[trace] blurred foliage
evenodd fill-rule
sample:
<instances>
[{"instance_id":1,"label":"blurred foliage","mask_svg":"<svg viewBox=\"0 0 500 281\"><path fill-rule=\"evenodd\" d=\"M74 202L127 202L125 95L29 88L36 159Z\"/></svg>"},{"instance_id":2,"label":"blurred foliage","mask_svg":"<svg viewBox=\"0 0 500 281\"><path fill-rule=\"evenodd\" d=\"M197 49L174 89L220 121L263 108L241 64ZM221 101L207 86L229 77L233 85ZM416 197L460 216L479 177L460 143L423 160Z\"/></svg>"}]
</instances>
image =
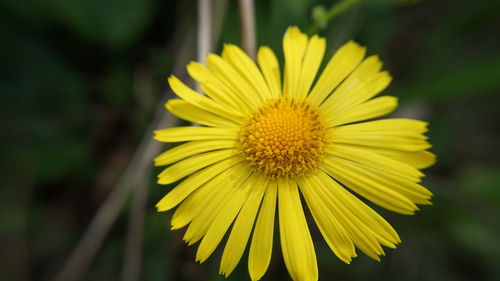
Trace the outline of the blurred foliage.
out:
<instances>
[{"instance_id":1,"label":"blurred foliage","mask_svg":"<svg viewBox=\"0 0 500 281\"><path fill-rule=\"evenodd\" d=\"M173 51L196 20L195 1L127 0L123 1L71 0L5 0L0 3L0 63L0 91L1 157L0 226L2 246L0 280L51 280L64 262L102 201L113 186L129 159L151 120L155 105L165 91L165 79L171 72L178 55ZM316 229L312 227L322 280L499 280L500 247L497 242L500 230L500 94L500 1L435 0L410 1L366 0L331 19L327 16L330 9L341 2L324 0L257 0L256 5L258 44L272 47L281 59L281 40L284 30L292 24L306 30L317 24L328 41L327 55L351 38L366 46L369 54L379 54L395 80L385 93L401 97L401 114L411 113L430 122L429 136L439 162L428 170L424 184L435 193L434 206L422 208L417 216L405 217L380 210L399 232L403 242L397 250L387 250L387 255L379 264L362 255L350 265L343 264L331 253ZM152 183L143 238L142 280L224 280L218 273L220 249L203 266L194 262L195 247L186 247L182 242L182 231L168 231L170 213L155 213L154 205L168 189ZM114 280L120 278L129 208L122 212L84 280ZM220 42L240 44L239 15L236 1L228 1ZM271 267L264 280L289 280L276 241ZM245 256L229 280L248 280Z\"/></svg>"}]
</instances>

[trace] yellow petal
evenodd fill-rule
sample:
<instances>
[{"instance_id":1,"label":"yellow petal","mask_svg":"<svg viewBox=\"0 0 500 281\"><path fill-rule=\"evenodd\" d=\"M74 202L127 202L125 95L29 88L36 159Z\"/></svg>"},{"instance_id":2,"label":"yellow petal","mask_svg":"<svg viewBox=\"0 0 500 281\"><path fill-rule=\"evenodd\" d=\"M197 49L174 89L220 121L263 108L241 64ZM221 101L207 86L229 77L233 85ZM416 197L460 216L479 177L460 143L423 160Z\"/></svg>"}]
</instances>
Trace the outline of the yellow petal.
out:
<instances>
[{"instance_id":1,"label":"yellow petal","mask_svg":"<svg viewBox=\"0 0 500 281\"><path fill-rule=\"evenodd\" d=\"M228 192L228 196L221 210L218 214L212 213L215 218L208 229L199 246L196 256L196 260L203 263L213 252L218 245L241 209L248 197L249 190L256 185L258 176L254 174L248 177L244 182L238 185L234 185Z\"/></svg>"},{"instance_id":2,"label":"yellow petal","mask_svg":"<svg viewBox=\"0 0 500 281\"><path fill-rule=\"evenodd\" d=\"M350 41L339 48L329 61L307 99L314 105L320 105L323 101L352 71L361 61L365 55L366 49L351 41Z\"/></svg>"},{"instance_id":3,"label":"yellow petal","mask_svg":"<svg viewBox=\"0 0 500 281\"><path fill-rule=\"evenodd\" d=\"M241 157L237 156L222 161L206 168L188 177L172 190L158 202L156 206L159 211L166 211L176 206L200 186L214 177L222 173L241 161Z\"/></svg>"},{"instance_id":4,"label":"yellow petal","mask_svg":"<svg viewBox=\"0 0 500 281\"><path fill-rule=\"evenodd\" d=\"M287 97L296 97L299 83L300 83L300 78L303 58L307 45L308 37L304 34L296 27L289 27L286 32L283 39L283 50L285 62L284 71L284 82L283 95Z\"/></svg>"},{"instance_id":5,"label":"yellow petal","mask_svg":"<svg viewBox=\"0 0 500 281\"><path fill-rule=\"evenodd\" d=\"M341 165L346 168L357 171L358 176L366 181L379 184L396 192L401 194L409 199L414 203L427 205L431 203L429 200L433 194L422 186L415 182L396 175L385 170L359 164L351 161L339 160L340 164Z\"/></svg>"},{"instance_id":6,"label":"yellow petal","mask_svg":"<svg viewBox=\"0 0 500 281\"><path fill-rule=\"evenodd\" d=\"M375 153L382 155L400 162L405 163L414 167L420 169L426 168L432 166L436 161L436 157L433 153L426 151L422 151L408 152L389 149L378 148L372 147L363 147L363 148Z\"/></svg>"},{"instance_id":7,"label":"yellow petal","mask_svg":"<svg viewBox=\"0 0 500 281\"><path fill-rule=\"evenodd\" d=\"M154 131L155 135L154 138L159 141L164 142L178 142L200 140L234 140L238 138L239 128L221 128L199 127L189 126L191 127L177 127L165 129L158 130Z\"/></svg>"},{"instance_id":8,"label":"yellow petal","mask_svg":"<svg viewBox=\"0 0 500 281\"><path fill-rule=\"evenodd\" d=\"M343 226L338 220L336 216L332 214L323 201L314 190L318 188L317 184L312 183L308 176L299 179L299 186L302 193L315 221L320 231L330 248L338 258L349 264L352 258L356 256L356 255L353 243Z\"/></svg>"},{"instance_id":9,"label":"yellow petal","mask_svg":"<svg viewBox=\"0 0 500 281\"><path fill-rule=\"evenodd\" d=\"M396 161L375 153L345 145L339 144L332 144L327 148L327 152L332 155L366 166L381 170L385 170L387 173L416 182L418 182L424 174L417 169L406 164Z\"/></svg>"},{"instance_id":10,"label":"yellow petal","mask_svg":"<svg viewBox=\"0 0 500 281\"><path fill-rule=\"evenodd\" d=\"M273 245L274 221L276 208L277 190L277 181L271 181L266 190L253 233L252 241L249 252L248 265L249 274L252 280L259 280L265 273L270 263Z\"/></svg>"},{"instance_id":11,"label":"yellow petal","mask_svg":"<svg viewBox=\"0 0 500 281\"><path fill-rule=\"evenodd\" d=\"M224 45L223 56L226 60L230 62L232 66L236 69L249 85L255 87L256 92L261 98L263 100L272 98L271 93L261 73L256 65L248 55L243 52L240 48L234 45L230 44Z\"/></svg>"},{"instance_id":12,"label":"yellow petal","mask_svg":"<svg viewBox=\"0 0 500 281\"><path fill-rule=\"evenodd\" d=\"M241 120L244 116L240 111L234 110L229 107L225 107L215 101L196 92L187 86L175 76L169 76L168 81L170 86L174 92L178 96L184 100L198 107L216 115L220 115L228 119L236 119Z\"/></svg>"},{"instance_id":13,"label":"yellow petal","mask_svg":"<svg viewBox=\"0 0 500 281\"><path fill-rule=\"evenodd\" d=\"M241 120L235 119L227 119L204 110L198 107L180 99L171 99L166 103L166 107L171 113L180 118L185 120L204 125L216 127L236 127L241 125Z\"/></svg>"},{"instance_id":14,"label":"yellow petal","mask_svg":"<svg viewBox=\"0 0 500 281\"><path fill-rule=\"evenodd\" d=\"M357 247L361 249L365 254L378 261L380 260L378 256L385 254L379 243L395 248L395 243L399 243L399 238L394 236L394 230L389 226L391 232L387 233L386 225L379 225L380 221L373 220L368 211L357 206L359 208L352 208L353 199L348 196L349 192L346 191L322 171L318 171L315 177L310 177L316 187L315 191L317 195L318 200L323 200L333 215L339 219ZM368 220L359 219L368 216Z\"/></svg>"},{"instance_id":15,"label":"yellow petal","mask_svg":"<svg viewBox=\"0 0 500 281\"><path fill-rule=\"evenodd\" d=\"M315 35L308 41L307 47L301 66L299 81L296 91L295 98L302 99L306 97L316 76L319 67L322 61L326 46L326 40Z\"/></svg>"},{"instance_id":16,"label":"yellow petal","mask_svg":"<svg viewBox=\"0 0 500 281\"><path fill-rule=\"evenodd\" d=\"M194 216L200 211L202 204L200 204L206 200L209 200L214 194L214 192L206 192L205 190L209 187L215 186L211 183L217 180L217 175L215 178L210 180L206 183L191 193L186 199L182 201L176 209L171 218L171 230L175 230L184 227L192 221ZM204 195L202 198L199 194L204 193Z\"/></svg>"},{"instance_id":17,"label":"yellow petal","mask_svg":"<svg viewBox=\"0 0 500 281\"><path fill-rule=\"evenodd\" d=\"M226 209L231 200L232 196L236 193L235 190L240 187L245 181L251 172L245 163L241 163L227 171L222 176L226 179L220 184L212 188L212 192L216 194L212 197L208 197L201 200L203 201L201 211L194 216L184 235L183 239L190 245L194 244L202 238L207 232L220 212L230 211L230 209ZM199 248L197 255L197 260L204 261L211 252L205 246L200 250ZM216 240L211 240L208 242L213 242Z\"/></svg>"},{"instance_id":18,"label":"yellow petal","mask_svg":"<svg viewBox=\"0 0 500 281\"><path fill-rule=\"evenodd\" d=\"M220 273L225 275L227 277L235 268L242 256L246 246L260 205L265 192L269 183L268 177L263 176L259 176L253 189L251 190L247 200L243 206L233 226L222 256L220 267Z\"/></svg>"},{"instance_id":19,"label":"yellow petal","mask_svg":"<svg viewBox=\"0 0 500 281\"><path fill-rule=\"evenodd\" d=\"M364 149L410 165L419 169L427 167L431 165L435 162L435 155L426 151L420 151L430 147L423 133L427 132L427 123L422 121L407 119L401 119L386 119L335 127L330 130L333 142L347 144L360 149Z\"/></svg>"},{"instance_id":20,"label":"yellow petal","mask_svg":"<svg viewBox=\"0 0 500 281\"><path fill-rule=\"evenodd\" d=\"M365 88L370 87L373 79L378 73L381 68L382 64L377 56L371 56L361 62L357 68L342 82L338 88L334 90L332 94L326 99L322 105L331 108L337 109L339 105L346 101L355 100L359 90Z\"/></svg>"},{"instance_id":21,"label":"yellow petal","mask_svg":"<svg viewBox=\"0 0 500 281\"><path fill-rule=\"evenodd\" d=\"M379 214L350 192L340 185L333 179L320 169L316 178L322 183L323 183L327 190L331 192L335 198L336 198L361 221L374 233L395 244L400 243L401 241L398 234L386 220L379 215Z\"/></svg>"},{"instance_id":22,"label":"yellow petal","mask_svg":"<svg viewBox=\"0 0 500 281\"><path fill-rule=\"evenodd\" d=\"M386 72L367 73L365 77L358 77L353 74L336 90L332 94L321 106L328 109L333 114L338 114L343 112L370 99L382 91L390 84L392 77ZM364 61L370 60L368 59Z\"/></svg>"},{"instance_id":23,"label":"yellow petal","mask_svg":"<svg viewBox=\"0 0 500 281\"><path fill-rule=\"evenodd\" d=\"M381 149L397 150L413 152L424 150L430 147L430 144L426 141L427 137L421 134L427 131L426 127L428 123L420 121L407 119L385 119L348 125L330 128L332 142L336 143L354 145L365 147L371 147Z\"/></svg>"},{"instance_id":24,"label":"yellow petal","mask_svg":"<svg viewBox=\"0 0 500 281\"><path fill-rule=\"evenodd\" d=\"M174 182L190 174L210 165L232 157L237 155L239 153L233 149L222 149L224 150L212 151L208 152L197 155L192 156L176 163L163 170L158 176L159 180L162 184L169 184Z\"/></svg>"},{"instance_id":25,"label":"yellow petal","mask_svg":"<svg viewBox=\"0 0 500 281\"><path fill-rule=\"evenodd\" d=\"M298 189L296 183L287 178L278 178L278 195L280 239L285 264L293 280L314 281L318 280L318 271L315 251L305 218L300 200Z\"/></svg>"},{"instance_id":26,"label":"yellow petal","mask_svg":"<svg viewBox=\"0 0 500 281\"><path fill-rule=\"evenodd\" d=\"M248 112L248 106L241 101L238 94L229 87L208 69L208 67L198 62L190 62L187 67L187 71L191 77L200 83L200 87L205 94L217 102L226 107L233 108L238 111L244 112Z\"/></svg>"},{"instance_id":27,"label":"yellow petal","mask_svg":"<svg viewBox=\"0 0 500 281\"><path fill-rule=\"evenodd\" d=\"M231 148L237 146L235 140L202 140L200 141L193 141L182 144L175 147L164 152L158 156L154 160L155 166L162 166L170 164L193 155L209 151Z\"/></svg>"},{"instance_id":28,"label":"yellow petal","mask_svg":"<svg viewBox=\"0 0 500 281\"><path fill-rule=\"evenodd\" d=\"M334 129L337 131L346 132L361 132L365 133L392 132L402 132L407 134L413 132L419 134L427 132L427 127L428 123L423 121L401 118L392 118L390 119L385 119L359 123L342 126Z\"/></svg>"},{"instance_id":29,"label":"yellow petal","mask_svg":"<svg viewBox=\"0 0 500 281\"><path fill-rule=\"evenodd\" d=\"M238 72L229 62L219 56L212 54L210 54L207 59L207 63L210 70L228 87L233 91L238 94L239 99L243 101L249 108L256 111L262 102L262 100L252 84L249 84Z\"/></svg>"},{"instance_id":30,"label":"yellow petal","mask_svg":"<svg viewBox=\"0 0 500 281\"><path fill-rule=\"evenodd\" d=\"M203 212L204 212L208 205L219 196L221 196L221 186L224 185L224 191L228 186L224 184L227 182L228 174L232 174L234 169L238 169L238 166L234 166L210 179L205 183L194 191L178 206L171 219L171 229L178 229L184 227Z\"/></svg>"},{"instance_id":31,"label":"yellow petal","mask_svg":"<svg viewBox=\"0 0 500 281\"><path fill-rule=\"evenodd\" d=\"M258 63L264 77L271 92L271 98L277 98L282 95L281 88L280 67L277 59L274 53L270 48L266 47L260 47L257 56Z\"/></svg>"},{"instance_id":32,"label":"yellow petal","mask_svg":"<svg viewBox=\"0 0 500 281\"><path fill-rule=\"evenodd\" d=\"M419 208L406 197L401 194L370 180L359 175L357 171L349 168L341 164L343 163L340 158L328 157L324 159L323 167L328 174L355 192L376 204L389 210L402 214L406 214L408 215L413 214Z\"/></svg>"},{"instance_id":33,"label":"yellow petal","mask_svg":"<svg viewBox=\"0 0 500 281\"><path fill-rule=\"evenodd\" d=\"M325 121L329 127L339 126L344 124L362 121L382 116L387 114L393 111L397 106L397 98L389 96L382 96L353 107L337 115L328 113L327 109L322 108L323 112L326 112Z\"/></svg>"}]
</instances>

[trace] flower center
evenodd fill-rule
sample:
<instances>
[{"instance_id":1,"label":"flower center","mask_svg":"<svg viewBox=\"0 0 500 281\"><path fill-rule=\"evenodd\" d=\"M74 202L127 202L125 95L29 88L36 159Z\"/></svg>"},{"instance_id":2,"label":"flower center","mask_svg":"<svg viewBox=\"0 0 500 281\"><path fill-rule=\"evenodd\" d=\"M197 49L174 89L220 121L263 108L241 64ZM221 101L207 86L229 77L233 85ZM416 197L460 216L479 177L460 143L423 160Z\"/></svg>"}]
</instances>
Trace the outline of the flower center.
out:
<instances>
[{"instance_id":1,"label":"flower center","mask_svg":"<svg viewBox=\"0 0 500 281\"><path fill-rule=\"evenodd\" d=\"M291 99L283 98L276 100L271 100L259 110L253 114L243 127L240 136L241 150L244 157L256 172L273 177L295 177L313 171L318 165L326 144L326 130L321 121L319 115L314 108L304 101L300 102Z\"/></svg>"}]
</instances>

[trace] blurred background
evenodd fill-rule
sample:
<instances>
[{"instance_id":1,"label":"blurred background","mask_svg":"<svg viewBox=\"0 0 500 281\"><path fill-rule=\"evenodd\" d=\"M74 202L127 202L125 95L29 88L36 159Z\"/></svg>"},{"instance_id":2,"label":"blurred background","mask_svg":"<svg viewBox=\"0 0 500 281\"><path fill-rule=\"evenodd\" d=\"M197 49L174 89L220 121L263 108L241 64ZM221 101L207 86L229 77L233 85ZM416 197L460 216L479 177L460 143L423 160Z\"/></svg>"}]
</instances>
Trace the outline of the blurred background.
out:
<instances>
[{"instance_id":1,"label":"blurred background","mask_svg":"<svg viewBox=\"0 0 500 281\"><path fill-rule=\"evenodd\" d=\"M82 280L224 280L218 273L220 249L203 265L194 262L196 246L188 247L181 241L184 230L168 231L172 212L156 213L154 205L172 186L158 186L155 181L159 168L152 168L151 157L164 147L150 140L154 126L167 127L177 122L168 115L156 113L158 106L170 94L165 78L174 73L185 79L185 64L196 59L197 1L123 0L2 0L0 6L0 156L0 265L0 280L52 280L77 276ZM352 39L366 46L369 54L379 54L395 80L384 93L400 97L401 108L394 115L419 118L430 122L429 138L439 162L425 171L424 185L434 193L434 206L426 206L415 216L402 216L376 208L399 232L403 242L397 250L386 249L387 255L378 263L361 254L351 265L345 265L330 251L314 224L310 224L318 257L320 280L432 280L449 281L472 280L500 280L500 64L500 1L436 0L407 1L399 0L332 1L308 0L255 0L257 44L271 46L281 58L281 38L287 26L296 25L306 32L316 30L328 40L327 57L343 43ZM223 42L241 45L239 7L237 1L213 0L213 50L219 53ZM262 280L289 280L276 238L271 266ZM248 280L246 254L229 280ZM90 238L78 245L85 232Z\"/></svg>"}]
</instances>

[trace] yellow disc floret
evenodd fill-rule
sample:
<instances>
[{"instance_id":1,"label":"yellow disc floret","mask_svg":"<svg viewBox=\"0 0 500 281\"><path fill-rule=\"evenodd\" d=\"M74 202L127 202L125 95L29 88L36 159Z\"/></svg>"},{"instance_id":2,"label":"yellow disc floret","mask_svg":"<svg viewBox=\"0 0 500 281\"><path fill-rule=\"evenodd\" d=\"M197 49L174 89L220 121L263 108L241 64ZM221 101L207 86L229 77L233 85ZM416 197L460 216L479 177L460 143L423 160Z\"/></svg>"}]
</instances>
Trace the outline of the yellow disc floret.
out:
<instances>
[{"instance_id":1,"label":"yellow disc floret","mask_svg":"<svg viewBox=\"0 0 500 281\"><path fill-rule=\"evenodd\" d=\"M253 114L243 127L240 137L242 155L256 172L273 177L295 177L313 171L318 165L326 144L326 131L315 108L304 101L300 102L285 98L269 101L259 110Z\"/></svg>"}]
</instances>

